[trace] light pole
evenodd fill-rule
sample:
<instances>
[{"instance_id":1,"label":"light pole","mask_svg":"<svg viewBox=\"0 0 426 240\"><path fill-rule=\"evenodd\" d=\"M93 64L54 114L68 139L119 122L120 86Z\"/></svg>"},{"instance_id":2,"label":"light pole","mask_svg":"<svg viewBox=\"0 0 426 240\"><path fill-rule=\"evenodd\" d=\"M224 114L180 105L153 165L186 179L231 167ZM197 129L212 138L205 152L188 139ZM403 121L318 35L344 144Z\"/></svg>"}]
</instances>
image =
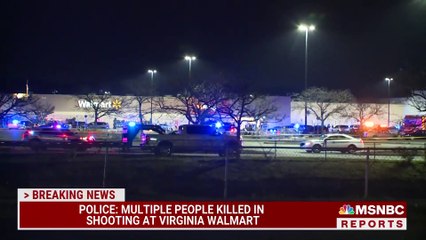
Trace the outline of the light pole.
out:
<instances>
[{"instance_id":1,"label":"light pole","mask_svg":"<svg viewBox=\"0 0 426 240\"><path fill-rule=\"evenodd\" d=\"M150 68L148 71L149 74L151 74L151 87L150 96L151 94L150 99L150 124L152 125L153 108L153 103L152 105L153 99L153 82L154 74L158 73L157 72L155 69L151 70Z\"/></svg>"},{"instance_id":2,"label":"light pole","mask_svg":"<svg viewBox=\"0 0 426 240\"><path fill-rule=\"evenodd\" d=\"M194 56L188 56L188 55L183 58L187 61L188 61L188 72L189 70L188 75L189 79L191 79L191 69L192 61L196 60L196 57Z\"/></svg>"},{"instance_id":3,"label":"light pole","mask_svg":"<svg viewBox=\"0 0 426 240\"><path fill-rule=\"evenodd\" d=\"M393 78L385 78L386 83L387 81L388 89L387 88L388 95L388 121L387 126L390 127L390 82L393 81Z\"/></svg>"},{"instance_id":4,"label":"light pole","mask_svg":"<svg viewBox=\"0 0 426 240\"><path fill-rule=\"evenodd\" d=\"M308 87L308 36L310 31L314 31L315 30L315 26L314 25L310 25L302 24L298 26L298 30L302 32L305 32L305 77L304 89L306 90ZM305 128L306 130L307 122L307 100L305 98L304 116L305 124Z\"/></svg>"}]
</instances>

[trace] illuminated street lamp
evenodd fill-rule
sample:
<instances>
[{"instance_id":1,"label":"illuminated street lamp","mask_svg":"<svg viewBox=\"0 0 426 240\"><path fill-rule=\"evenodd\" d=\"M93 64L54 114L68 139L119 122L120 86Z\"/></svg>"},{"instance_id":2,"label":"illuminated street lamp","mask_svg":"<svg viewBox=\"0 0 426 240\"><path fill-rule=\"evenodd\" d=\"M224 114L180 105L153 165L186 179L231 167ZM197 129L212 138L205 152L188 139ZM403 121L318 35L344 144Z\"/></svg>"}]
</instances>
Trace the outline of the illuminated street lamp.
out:
<instances>
[{"instance_id":1,"label":"illuminated street lamp","mask_svg":"<svg viewBox=\"0 0 426 240\"><path fill-rule=\"evenodd\" d=\"M308 66L308 36L310 31L314 31L315 30L315 26L314 25L310 25L302 24L298 26L298 30L302 32L305 32L305 81L304 85L305 91L308 87L308 70L307 72ZM306 130L307 122L307 101L305 100L304 116L305 118L305 128Z\"/></svg>"},{"instance_id":2,"label":"illuminated street lamp","mask_svg":"<svg viewBox=\"0 0 426 240\"><path fill-rule=\"evenodd\" d=\"M388 87L387 92L388 90L388 122L387 126L390 127L390 82L393 81L393 78L385 78L385 80L387 83Z\"/></svg>"},{"instance_id":3,"label":"illuminated street lamp","mask_svg":"<svg viewBox=\"0 0 426 240\"><path fill-rule=\"evenodd\" d=\"M153 108L153 103L152 105L153 99L153 84L154 74L158 73L157 72L155 69L151 70L150 68L148 71L148 72L151 76L151 92L150 96L151 94L150 103L150 124L152 125Z\"/></svg>"},{"instance_id":4,"label":"illuminated street lamp","mask_svg":"<svg viewBox=\"0 0 426 240\"><path fill-rule=\"evenodd\" d=\"M191 79L191 69L192 61L196 60L196 57L194 56L188 56L188 55L183 58L187 61L188 61L188 68L189 72L188 73L189 79Z\"/></svg>"}]
</instances>

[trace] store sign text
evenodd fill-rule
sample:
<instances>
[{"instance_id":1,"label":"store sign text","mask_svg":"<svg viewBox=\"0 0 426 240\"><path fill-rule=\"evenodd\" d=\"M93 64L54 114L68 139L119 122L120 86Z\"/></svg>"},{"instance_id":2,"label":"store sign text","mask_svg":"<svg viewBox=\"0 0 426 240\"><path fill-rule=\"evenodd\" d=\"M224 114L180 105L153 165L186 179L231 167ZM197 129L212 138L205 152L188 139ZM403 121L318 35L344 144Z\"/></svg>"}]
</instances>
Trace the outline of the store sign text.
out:
<instances>
[{"instance_id":1,"label":"store sign text","mask_svg":"<svg viewBox=\"0 0 426 240\"><path fill-rule=\"evenodd\" d=\"M101 102L101 103L96 102L92 102L92 103L86 100L82 99L81 99L79 100L78 101L78 107L81 108L88 108L95 107L99 105L100 108L112 108L112 101Z\"/></svg>"}]
</instances>

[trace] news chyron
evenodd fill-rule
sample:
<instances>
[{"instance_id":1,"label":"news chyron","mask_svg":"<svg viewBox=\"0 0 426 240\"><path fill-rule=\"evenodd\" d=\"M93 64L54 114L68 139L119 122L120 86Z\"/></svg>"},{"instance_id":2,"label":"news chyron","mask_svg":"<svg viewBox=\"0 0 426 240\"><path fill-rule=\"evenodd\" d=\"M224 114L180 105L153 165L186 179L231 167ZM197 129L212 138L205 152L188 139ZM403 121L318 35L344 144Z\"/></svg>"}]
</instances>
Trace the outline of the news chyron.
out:
<instances>
[{"instance_id":1,"label":"news chyron","mask_svg":"<svg viewBox=\"0 0 426 240\"><path fill-rule=\"evenodd\" d=\"M126 201L124 188L75 188L61 189L51 188L47 189L43 188L37 189L23 188L17 190L18 198L18 230L400 230L407 230L407 207L406 202L398 201L381 201L377 202L361 201L342 202L312 201L307 202L273 201L263 202L255 201L194 201L188 202Z\"/></svg>"}]
</instances>

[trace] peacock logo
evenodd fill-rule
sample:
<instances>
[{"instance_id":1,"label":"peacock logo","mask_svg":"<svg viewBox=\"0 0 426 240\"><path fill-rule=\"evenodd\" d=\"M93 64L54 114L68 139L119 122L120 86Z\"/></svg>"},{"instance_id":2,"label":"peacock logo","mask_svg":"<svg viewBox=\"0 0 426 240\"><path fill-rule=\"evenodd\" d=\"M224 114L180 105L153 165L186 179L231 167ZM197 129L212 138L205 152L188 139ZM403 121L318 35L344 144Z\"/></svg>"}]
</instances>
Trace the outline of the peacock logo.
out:
<instances>
[{"instance_id":1,"label":"peacock logo","mask_svg":"<svg viewBox=\"0 0 426 240\"><path fill-rule=\"evenodd\" d=\"M340 206L339 214L342 215L352 215L354 214L354 210L353 207L352 207L348 204L344 204L341 208Z\"/></svg>"}]
</instances>

